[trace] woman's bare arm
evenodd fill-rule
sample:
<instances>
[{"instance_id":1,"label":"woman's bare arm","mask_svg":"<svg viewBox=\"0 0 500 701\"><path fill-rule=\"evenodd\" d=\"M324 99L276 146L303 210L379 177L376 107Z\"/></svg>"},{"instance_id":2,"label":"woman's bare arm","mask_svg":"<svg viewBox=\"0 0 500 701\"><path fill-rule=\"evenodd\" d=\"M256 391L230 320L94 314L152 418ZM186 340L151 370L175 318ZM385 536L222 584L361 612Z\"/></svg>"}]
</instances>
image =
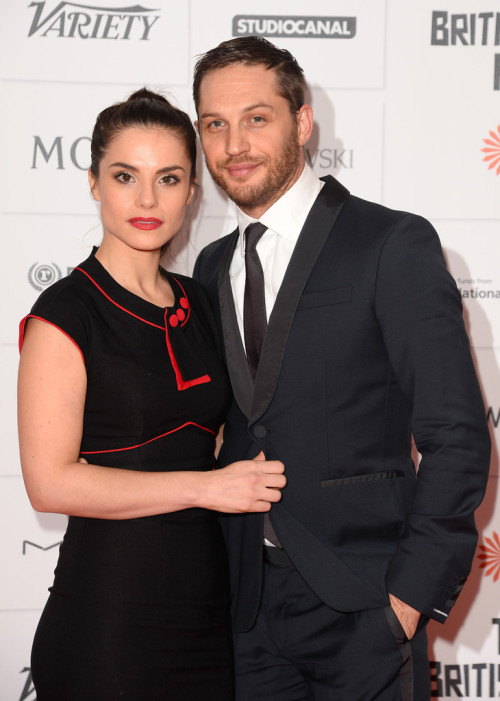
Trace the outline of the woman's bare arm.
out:
<instances>
[{"instance_id":1,"label":"woman's bare arm","mask_svg":"<svg viewBox=\"0 0 500 701\"><path fill-rule=\"evenodd\" d=\"M221 470L202 472L145 472L106 467L79 462L86 388L86 374L81 355L70 339L53 326L37 319L31 319L27 326L20 362L18 388L18 416L21 462L26 488L33 507L39 511L98 518L125 519L175 511L191 507L202 507L230 513L268 511L273 503L281 498L280 489L285 486L284 467L279 461L264 461L262 454L255 460L247 460L234 463Z\"/></svg>"}]
</instances>

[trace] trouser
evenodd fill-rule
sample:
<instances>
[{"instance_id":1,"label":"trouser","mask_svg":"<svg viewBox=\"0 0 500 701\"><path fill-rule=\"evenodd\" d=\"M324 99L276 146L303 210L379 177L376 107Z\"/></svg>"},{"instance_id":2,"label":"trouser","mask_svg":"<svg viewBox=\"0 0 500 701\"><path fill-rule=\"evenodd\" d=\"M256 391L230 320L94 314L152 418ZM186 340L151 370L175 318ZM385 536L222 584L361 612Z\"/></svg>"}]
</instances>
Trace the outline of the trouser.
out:
<instances>
[{"instance_id":1,"label":"trouser","mask_svg":"<svg viewBox=\"0 0 500 701\"><path fill-rule=\"evenodd\" d=\"M236 701L430 701L430 681L425 622L423 618L415 636L409 642L391 607L364 610L360 612L342 613L327 607L314 593L291 564L282 565L265 562L262 601L256 624L249 632L235 634L236 682Z\"/></svg>"}]
</instances>

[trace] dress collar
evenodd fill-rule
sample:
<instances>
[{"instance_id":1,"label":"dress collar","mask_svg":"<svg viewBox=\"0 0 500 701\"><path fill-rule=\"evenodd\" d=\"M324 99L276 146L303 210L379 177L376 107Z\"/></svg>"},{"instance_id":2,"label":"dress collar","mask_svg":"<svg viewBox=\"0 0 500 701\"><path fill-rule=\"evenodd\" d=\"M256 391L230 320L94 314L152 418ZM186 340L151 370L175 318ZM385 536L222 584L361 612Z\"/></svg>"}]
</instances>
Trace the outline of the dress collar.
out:
<instances>
[{"instance_id":1,"label":"dress collar","mask_svg":"<svg viewBox=\"0 0 500 701\"><path fill-rule=\"evenodd\" d=\"M75 274L82 274L113 304L127 313L147 323L164 328L167 318L171 327L182 326L187 322L190 312L190 306L189 301L182 285L174 276L160 266L160 272L169 282L174 295L174 305L170 307L161 307L131 292L119 284L109 273L94 255L98 249L94 247L90 256L75 269Z\"/></svg>"}]
</instances>

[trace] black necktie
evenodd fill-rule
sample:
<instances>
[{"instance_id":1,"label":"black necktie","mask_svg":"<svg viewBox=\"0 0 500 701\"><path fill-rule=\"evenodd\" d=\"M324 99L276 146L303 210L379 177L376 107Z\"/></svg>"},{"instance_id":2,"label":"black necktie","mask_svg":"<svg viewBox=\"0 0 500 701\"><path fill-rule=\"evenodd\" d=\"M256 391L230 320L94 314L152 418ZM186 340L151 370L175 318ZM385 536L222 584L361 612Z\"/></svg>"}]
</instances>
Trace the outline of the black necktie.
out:
<instances>
[{"instance_id":1,"label":"black necktie","mask_svg":"<svg viewBox=\"0 0 500 701\"><path fill-rule=\"evenodd\" d=\"M256 249L257 243L268 228L259 222L254 222L245 228L245 260L246 276L244 296L244 336L248 362L253 376L255 378L267 324L264 281L263 269ZM269 513L264 513L264 537L276 546L281 547L279 540L269 520Z\"/></svg>"},{"instance_id":2,"label":"black necktie","mask_svg":"<svg viewBox=\"0 0 500 701\"><path fill-rule=\"evenodd\" d=\"M259 222L254 222L245 228L245 261L246 277L244 295L244 303L243 322L246 353L250 369L254 378L256 373L267 325L267 320L265 304L264 278L262 266L255 247L267 228Z\"/></svg>"}]
</instances>

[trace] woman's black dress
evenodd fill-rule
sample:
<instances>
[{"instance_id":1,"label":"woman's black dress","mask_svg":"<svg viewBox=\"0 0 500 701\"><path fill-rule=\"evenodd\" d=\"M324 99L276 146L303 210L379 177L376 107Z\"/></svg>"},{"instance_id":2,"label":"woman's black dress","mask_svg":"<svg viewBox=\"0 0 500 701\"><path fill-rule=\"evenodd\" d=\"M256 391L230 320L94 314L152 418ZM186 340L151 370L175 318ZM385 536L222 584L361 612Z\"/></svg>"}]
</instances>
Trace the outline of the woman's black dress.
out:
<instances>
[{"instance_id":1,"label":"woman's black dress","mask_svg":"<svg viewBox=\"0 0 500 701\"><path fill-rule=\"evenodd\" d=\"M232 660L227 563L225 549L215 512L194 508L163 515L125 520L110 520L70 517L49 597L36 633L32 653L32 673L38 701L110 701L126 699L137 701L216 700L232 699ZM214 463L214 438L230 401L227 377L218 351L216 330L204 292L191 278L165 273L175 294L175 307L163 309L121 288L93 255L41 295L28 317L40 318L58 327L80 348L88 379L81 454L91 464L145 471L211 470Z\"/></svg>"}]
</instances>

